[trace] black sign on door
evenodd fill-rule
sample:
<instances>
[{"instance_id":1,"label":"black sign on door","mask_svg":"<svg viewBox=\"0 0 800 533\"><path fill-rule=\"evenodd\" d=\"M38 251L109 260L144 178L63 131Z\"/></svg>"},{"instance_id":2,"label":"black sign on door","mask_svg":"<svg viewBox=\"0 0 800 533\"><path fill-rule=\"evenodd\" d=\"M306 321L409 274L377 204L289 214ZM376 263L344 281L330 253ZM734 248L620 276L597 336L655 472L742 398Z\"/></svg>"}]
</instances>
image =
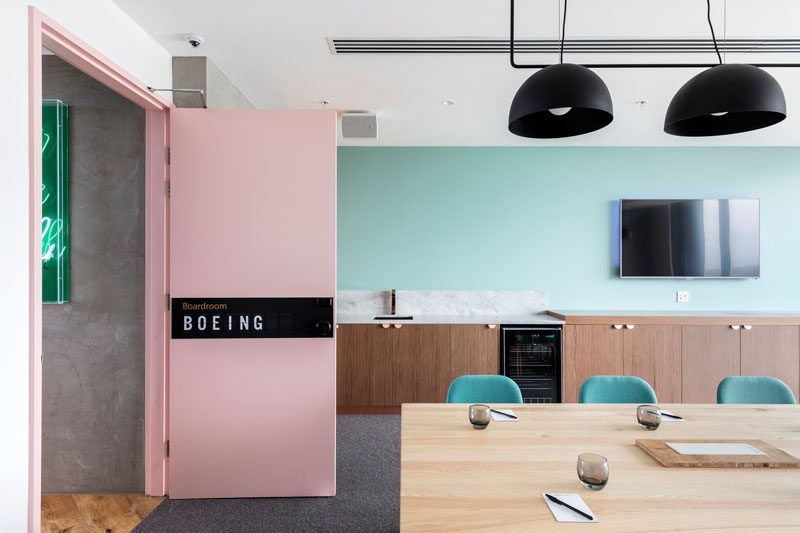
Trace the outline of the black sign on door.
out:
<instances>
[{"instance_id":1,"label":"black sign on door","mask_svg":"<svg viewBox=\"0 0 800 533\"><path fill-rule=\"evenodd\" d=\"M333 337L333 297L322 297L318 298L171 298L171 325L173 339L253 338L314 338Z\"/></svg>"}]
</instances>

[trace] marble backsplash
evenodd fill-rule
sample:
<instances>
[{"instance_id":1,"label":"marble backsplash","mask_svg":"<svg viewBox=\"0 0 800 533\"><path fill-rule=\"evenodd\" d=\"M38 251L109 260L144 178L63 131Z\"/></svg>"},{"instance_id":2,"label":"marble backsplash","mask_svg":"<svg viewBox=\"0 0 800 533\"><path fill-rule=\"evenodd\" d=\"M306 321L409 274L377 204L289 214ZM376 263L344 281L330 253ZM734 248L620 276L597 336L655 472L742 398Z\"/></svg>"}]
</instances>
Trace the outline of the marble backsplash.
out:
<instances>
[{"instance_id":1,"label":"marble backsplash","mask_svg":"<svg viewBox=\"0 0 800 533\"><path fill-rule=\"evenodd\" d=\"M396 315L522 315L543 313L546 309L546 293L542 291L430 291L398 290L396 296ZM337 290L337 313L341 315L375 315L391 313L391 291Z\"/></svg>"}]
</instances>

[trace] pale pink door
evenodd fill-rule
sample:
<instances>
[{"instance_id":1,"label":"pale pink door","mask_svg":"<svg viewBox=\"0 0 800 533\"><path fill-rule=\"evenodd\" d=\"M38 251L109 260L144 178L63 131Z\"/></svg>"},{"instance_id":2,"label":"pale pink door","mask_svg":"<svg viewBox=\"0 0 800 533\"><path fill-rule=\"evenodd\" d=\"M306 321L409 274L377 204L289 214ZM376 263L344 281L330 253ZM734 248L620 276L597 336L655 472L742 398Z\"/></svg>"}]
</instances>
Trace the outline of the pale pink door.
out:
<instances>
[{"instance_id":1,"label":"pale pink door","mask_svg":"<svg viewBox=\"0 0 800 533\"><path fill-rule=\"evenodd\" d=\"M176 109L170 111L171 153L171 232L170 291L172 297L331 297L335 296L336 204L336 116L334 111L289 111ZM297 496L332 496L335 492L335 349L334 338L306 339L174 339L170 340L169 381L169 497L174 498Z\"/></svg>"}]
</instances>

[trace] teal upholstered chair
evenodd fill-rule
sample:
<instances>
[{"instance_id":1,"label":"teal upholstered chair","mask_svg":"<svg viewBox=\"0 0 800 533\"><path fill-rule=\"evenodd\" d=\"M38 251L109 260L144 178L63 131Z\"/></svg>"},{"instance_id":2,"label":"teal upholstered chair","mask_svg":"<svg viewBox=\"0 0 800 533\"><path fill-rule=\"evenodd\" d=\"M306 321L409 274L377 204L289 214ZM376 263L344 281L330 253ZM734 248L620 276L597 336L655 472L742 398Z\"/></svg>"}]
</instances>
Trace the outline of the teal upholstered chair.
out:
<instances>
[{"instance_id":1,"label":"teal upholstered chair","mask_svg":"<svg viewBox=\"0 0 800 533\"><path fill-rule=\"evenodd\" d=\"M717 404L796 404L795 398L790 388L783 382L777 378L765 376L734 376L723 379L719 384L717 390Z\"/></svg>"},{"instance_id":2,"label":"teal upholstered chair","mask_svg":"<svg viewBox=\"0 0 800 533\"><path fill-rule=\"evenodd\" d=\"M657 397L652 387L644 380L638 377L628 376L593 376L584 381L579 392L579 403L657 403Z\"/></svg>"},{"instance_id":3,"label":"teal upholstered chair","mask_svg":"<svg viewBox=\"0 0 800 533\"><path fill-rule=\"evenodd\" d=\"M523 399L519 388L513 380L505 376L495 375L465 375L457 378L450 384L447 395L447 403L522 403Z\"/></svg>"}]
</instances>

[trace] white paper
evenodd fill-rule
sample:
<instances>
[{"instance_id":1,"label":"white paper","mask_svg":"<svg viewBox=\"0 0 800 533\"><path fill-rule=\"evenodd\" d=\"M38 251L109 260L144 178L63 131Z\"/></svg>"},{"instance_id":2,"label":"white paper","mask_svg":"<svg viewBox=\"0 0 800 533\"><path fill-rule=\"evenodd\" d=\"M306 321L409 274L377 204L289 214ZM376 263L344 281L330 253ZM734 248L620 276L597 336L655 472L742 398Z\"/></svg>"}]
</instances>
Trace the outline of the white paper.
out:
<instances>
[{"instance_id":1,"label":"white paper","mask_svg":"<svg viewBox=\"0 0 800 533\"><path fill-rule=\"evenodd\" d=\"M674 418L667 416L662 416L662 418L661 422L684 422L683 418L679 419ZM662 414L670 414L675 415L672 412L664 409L661 410ZM679 416L681 415L677 415L675 416Z\"/></svg>"},{"instance_id":2,"label":"white paper","mask_svg":"<svg viewBox=\"0 0 800 533\"><path fill-rule=\"evenodd\" d=\"M680 454L697 455L767 455L766 453L746 443L674 443L666 442L668 446Z\"/></svg>"},{"instance_id":3,"label":"white paper","mask_svg":"<svg viewBox=\"0 0 800 533\"><path fill-rule=\"evenodd\" d=\"M555 519L560 522L598 522L596 515L593 513L578 494L568 494L542 493L542 496L550 509ZM550 501L545 494L549 494L570 505L592 516L592 520L587 519L574 511L554 502Z\"/></svg>"},{"instance_id":4,"label":"white paper","mask_svg":"<svg viewBox=\"0 0 800 533\"><path fill-rule=\"evenodd\" d=\"M492 411L491 414L493 420L500 422L516 422L517 420ZM501 413L506 413L511 415L515 415L514 414L513 410L507 409L496 409Z\"/></svg>"}]
</instances>

